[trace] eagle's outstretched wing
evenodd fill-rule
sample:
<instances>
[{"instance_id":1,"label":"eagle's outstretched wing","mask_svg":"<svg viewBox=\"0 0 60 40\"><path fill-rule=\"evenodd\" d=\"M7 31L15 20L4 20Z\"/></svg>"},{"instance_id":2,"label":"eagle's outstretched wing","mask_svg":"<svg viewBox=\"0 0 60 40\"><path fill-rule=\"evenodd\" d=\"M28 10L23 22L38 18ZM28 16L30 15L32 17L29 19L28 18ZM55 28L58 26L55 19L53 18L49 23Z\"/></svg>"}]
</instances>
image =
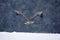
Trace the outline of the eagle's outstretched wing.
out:
<instances>
[{"instance_id":1,"label":"eagle's outstretched wing","mask_svg":"<svg viewBox=\"0 0 60 40\"><path fill-rule=\"evenodd\" d=\"M34 16L29 19L32 20L38 16L43 17L42 11L40 12L36 12Z\"/></svg>"},{"instance_id":2,"label":"eagle's outstretched wing","mask_svg":"<svg viewBox=\"0 0 60 40\"><path fill-rule=\"evenodd\" d=\"M25 17L25 15L20 12L16 10L15 9L16 15L20 15L24 17L25 20L29 20Z\"/></svg>"}]
</instances>

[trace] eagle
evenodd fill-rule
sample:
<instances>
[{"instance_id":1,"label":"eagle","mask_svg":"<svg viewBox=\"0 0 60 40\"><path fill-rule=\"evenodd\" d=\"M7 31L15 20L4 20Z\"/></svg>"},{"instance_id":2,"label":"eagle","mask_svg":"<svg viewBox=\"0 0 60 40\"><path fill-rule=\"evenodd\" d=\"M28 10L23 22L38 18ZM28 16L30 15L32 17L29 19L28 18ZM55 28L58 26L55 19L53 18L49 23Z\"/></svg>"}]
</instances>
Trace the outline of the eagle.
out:
<instances>
[{"instance_id":1,"label":"eagle","mask_svg":"<svg viewBox=\"0 0 60 40\"><path fill-rule=\"evenodd\" d=\"M16 13L16 15L20 15L27 21L23 24L29 25L34 23L33 19L37 17L38 16L40 16L42 19L43 16L42 11L38 12L37 12L29 19L26 17L25 16L22 12L15 10L14 10Z\"/></svg>"}]
</instances>

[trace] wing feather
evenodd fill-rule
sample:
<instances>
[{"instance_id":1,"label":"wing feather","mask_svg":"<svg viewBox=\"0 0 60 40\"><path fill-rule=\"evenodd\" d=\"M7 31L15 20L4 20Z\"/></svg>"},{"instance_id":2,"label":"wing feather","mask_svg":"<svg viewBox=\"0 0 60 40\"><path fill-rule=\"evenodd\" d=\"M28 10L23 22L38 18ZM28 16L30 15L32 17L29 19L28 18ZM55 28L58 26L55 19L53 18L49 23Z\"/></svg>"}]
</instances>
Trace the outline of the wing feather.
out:
<instances>
[{"instance_id":1,"label":"wing feather","mask_svg":"<svg viewBox=\"0 0 60 40\"><path fill-rule=\"evenodd\" d=\"M25 17L25 15L20 12L16 10L14 11L18 14L16 15L22 15L23 16L25 20L29 20Z\"/></svg>"},{"instance_id":2,"label":"wing feather","mask_svg":"<svg viewBox=\"0 0 60 40\"><path fill-rule=\"evenodd\" d=\"M31 17L30 20L32 20L38 16L41 16L42 18L42 11L40 12L38 12L34 14L35 15Z\"/></svg>"}]
</instances>

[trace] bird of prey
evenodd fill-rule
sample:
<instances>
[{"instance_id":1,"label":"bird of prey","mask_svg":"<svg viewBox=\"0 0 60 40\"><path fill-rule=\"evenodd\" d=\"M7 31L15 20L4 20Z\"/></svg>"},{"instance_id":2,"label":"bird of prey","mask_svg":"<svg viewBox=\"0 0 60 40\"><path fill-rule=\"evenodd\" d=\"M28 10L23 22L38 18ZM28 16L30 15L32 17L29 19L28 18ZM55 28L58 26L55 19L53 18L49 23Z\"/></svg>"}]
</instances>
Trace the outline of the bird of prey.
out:
<instances>
[{"instance_id":1,"label":"bird of prey","mask_svg":"<svg viewBox=\"0 0 60 40\"><path fill-rule=\"evenodd\" d=\"M23 18L24 16L24 18L26 21L27 22L23 24L29 25L34 23L33 19L38 16L43 17L42 11L40 12L35 13L30 19L26 18L24 14L21 13L23 12L20 12L16 10L15 9L16 15L21 15Z\"/></svg>"}]
</instances>

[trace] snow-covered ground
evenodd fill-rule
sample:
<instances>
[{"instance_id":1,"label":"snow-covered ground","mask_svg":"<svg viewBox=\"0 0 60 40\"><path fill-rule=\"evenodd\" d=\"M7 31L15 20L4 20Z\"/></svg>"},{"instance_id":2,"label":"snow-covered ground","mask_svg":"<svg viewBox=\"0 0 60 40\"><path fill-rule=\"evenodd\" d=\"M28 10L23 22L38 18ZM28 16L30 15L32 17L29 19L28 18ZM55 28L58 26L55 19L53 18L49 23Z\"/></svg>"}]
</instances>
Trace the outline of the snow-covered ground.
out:
<instances>
[{"instance_id":1,"label":"snow-covered ground","mask_svg":"<svg viewBox=\"0 0 60 40\"><path fill-rule=\"evenodd\" d=\"M60 34L53 34L41 33L28 33L16 32L18 33L14 32L12 33L4 32L0 32L0 40L60 40Z\"/></svg>"}]
</instances>

